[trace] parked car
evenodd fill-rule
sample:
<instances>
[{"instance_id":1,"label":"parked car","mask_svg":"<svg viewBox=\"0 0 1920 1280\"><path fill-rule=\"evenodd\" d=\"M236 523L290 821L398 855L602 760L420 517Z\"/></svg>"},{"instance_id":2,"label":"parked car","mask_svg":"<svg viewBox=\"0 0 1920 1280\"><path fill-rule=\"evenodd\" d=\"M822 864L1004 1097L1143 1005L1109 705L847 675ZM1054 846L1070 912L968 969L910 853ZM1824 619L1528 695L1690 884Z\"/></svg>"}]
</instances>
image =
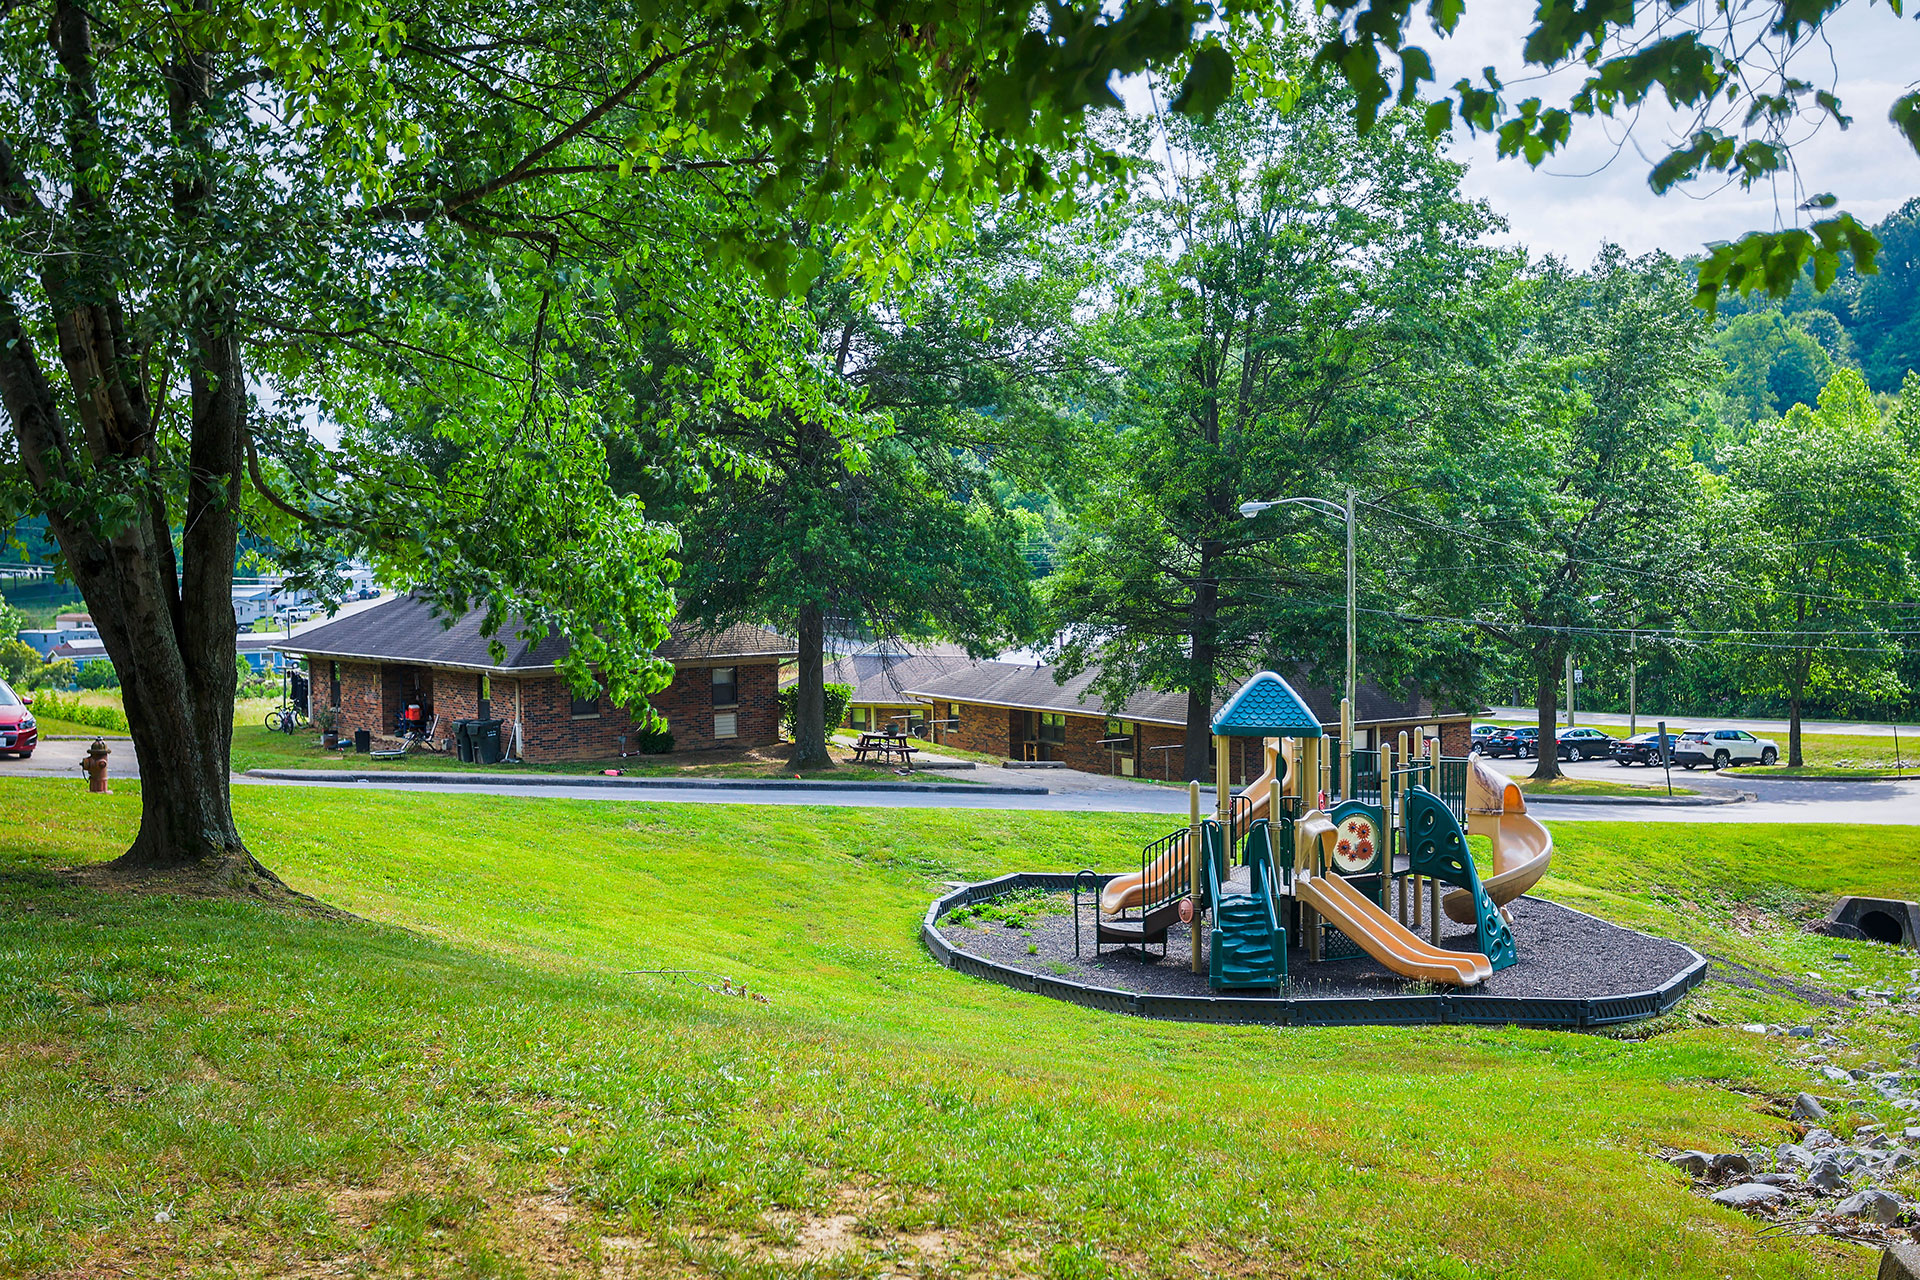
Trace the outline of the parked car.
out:
<instances>
[{"instance_id":1,"label":"parked car","mask_svg":"<svg viewBox=\"0 0 1920 1280\"><path fill-rule=\"evenodd\" d=\"M13 754L22 759L30 758L37 744L37 725L29 708L31 699L17 694L4 680L0 680L0 755Z\"/></svg>"},{"instance_id":2,"label":"parked car","mask_svg":"<svg viewBox=\"0 0 1920 1280\"><path fill-rule=\"evenodd\" d=\"M1500 725L1473 725L1471 730L1469 750L1480 749L1488 739L1505 732Z\"/></svg>"},{"instance_id":3,"label":"parked car","mask_svg":"<svg viewBox=\"0 0 1920 1280\"><path fill-rule=\"evenodd\" d=\"M1564 761L1585 760L1610 755L1614 739L1597 729L1581 727L1558 730L1556 734L1557 755Z\"/></svg>"},{"instance_id":4,"label":"parked car","mask_svg":"<svg viewBox=\"0 0 1920 1280\"><path fill-rule=\"evenodd\" d=\"M1723 728L1691 730L1681 734L1674 750L1673 761L1690 770L1702 765L1708 765L1717 770L1740 764L1773 765L1779 758L1779 748L1772 740L1760 739L1743 730Z\"/></svg>"},{"instance_id":5,"label":"parked car","mask_svg":"<svg viewBox=\"0 0 1920 1280\"><path fill-rule=\"evenodd\" d=\"M1500 757L1528 758L1536 755L1538 732L1537 728L1522 727L1518 728L1504 728L1484 741L1480 748L1485 756Z\"/></svg>"},{"instance_id":6,"label":"parked car","mask_svg":"<svg viewBox=\"0 0 1920 1280\"><path fill-rule=\"evenodd\" d=\"M1633 764L1656 766L1661 764L1659 732L1649 732L1614 742L1611 755L1615 763L1623 767ZM1683 730L1671 729L1666 736L1666 746L1669 753L1673 750Z\"/></svg>"}]
</instances>

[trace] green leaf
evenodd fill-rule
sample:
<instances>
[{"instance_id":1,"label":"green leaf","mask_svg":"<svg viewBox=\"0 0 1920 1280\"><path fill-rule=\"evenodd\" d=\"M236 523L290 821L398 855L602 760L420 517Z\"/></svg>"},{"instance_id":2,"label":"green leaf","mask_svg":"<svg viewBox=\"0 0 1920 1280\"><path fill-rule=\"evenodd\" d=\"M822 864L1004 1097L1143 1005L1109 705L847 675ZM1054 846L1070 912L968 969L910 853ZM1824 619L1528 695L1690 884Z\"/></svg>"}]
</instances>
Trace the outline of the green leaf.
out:
<instances>
[{"instance_id":1,"label":"green leaf","mask_svg":"<svg viewBox=\"0 0 1920 1280\"><path fill-rule=\"evenodd\" d=\"M1195 53L1190 70L1179 91L1170 104L1173 110L1192 117L1211 119L1231 92L1234 73L1234 61L1230 53L1216 43L1209 43Z\"/></svg>"},{"instance_id":2,"label":"green leaf","mask_svg":"<svg viewBox=\"0 0 1920 1280\"><path fill-rule=\"evenodd\" d=\"M1905 95L1895 101L1889 111L1889 119L1906 138L1909 145L1916 153L1920 153L1920 90Z\"/></svg>"}]
</instances>

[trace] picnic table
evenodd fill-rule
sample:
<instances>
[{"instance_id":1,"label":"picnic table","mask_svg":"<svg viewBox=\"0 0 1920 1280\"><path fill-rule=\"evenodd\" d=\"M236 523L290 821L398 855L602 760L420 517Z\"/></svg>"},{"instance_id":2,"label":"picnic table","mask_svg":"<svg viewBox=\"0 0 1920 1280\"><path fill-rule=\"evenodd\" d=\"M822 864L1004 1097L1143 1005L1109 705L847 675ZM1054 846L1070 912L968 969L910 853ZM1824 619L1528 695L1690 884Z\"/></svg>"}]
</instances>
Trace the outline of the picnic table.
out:
<instances>
[{"instance_id":1,"label":"picnic table","mask_svg":"<svg viewBox=\"0 0 1920 1280\"><path fill-rule=\"evenodd\" d=\"M902 734L882 733L861 733L854 754L855 762L866 762L872 759L888 762L897 761L911 770L913 754L916 749L911 739Z\"/></svg>"}]
</instances>

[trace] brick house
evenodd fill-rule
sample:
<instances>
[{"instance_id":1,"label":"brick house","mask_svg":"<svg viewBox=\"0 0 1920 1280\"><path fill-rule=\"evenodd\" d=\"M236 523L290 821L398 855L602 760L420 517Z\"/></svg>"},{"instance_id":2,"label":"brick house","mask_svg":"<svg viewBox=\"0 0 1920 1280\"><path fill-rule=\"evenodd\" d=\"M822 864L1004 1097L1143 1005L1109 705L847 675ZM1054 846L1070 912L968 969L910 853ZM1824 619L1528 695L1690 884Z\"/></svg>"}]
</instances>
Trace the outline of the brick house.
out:
<instances>
[{"instance_id":1,"label":"brick house","mask_svg":"<svg viewBox=\"0 0 1920 1280\"><path fill-rule=\"evenodd\" d=\"M442 735L453 720L500 718L508 753L530 762L607 758L638 752L641 730L634 717L603 694L581 699L556 669L567 642L553 635L532 646L519 638L515 624L501 629L506 656L496 662L480 629L485 611L475 610L448 624L427 602L411 596L401 596L300 633L278 646L306 660L314 706L338 708L342 737L364 729L379 737L395 735L410 707L419 707L422 730L439 720ZM777 696L779 664L798 653L791 640L759 627L741 624L711 633L676 624L656 654L674 663L673 682L648 700L667 719L678 750L771 745L781 740Z\"/></svg>"},{"instance_id":2,"label":"brick house","mask_svg":"<svg viewBox=\"0 0 1920 1280\"><path fill-rule=\"evenodd\" d=\"M1086 772L1178 780L1187 714L1187 694L1140 691L1119 708L1109 708L1091 689L1099 674L1097 667L1057 682L1055 669L1043 665L985 661L964 663L944 675L918 682L906 692L931 707L933 741L1015 760L1059 761ZM1444 755L1466 756L1471 732L1470 711L1437 710L1431 699L1414 690L1393 695L1365 682L1356 689L1355 727L1359 746L1367 749L1406 732L1417 742L1437 736ZM1280 670L1332 735L1340 731L1337 694L1301 680L1297 671ZM1262 766L1258 740L1233 739L1232 756L1236 783L1256 777ZM1234 680L1220 691L1212 709L1217 712L1244 681Z\"/></svg>"},{"instance_id":3,"label":"brick house","mask_svg":"<svg viewBox=\"0 0 1920 1280\"><path fill-rule=\"evenodd\" d=\"M858 731L878 732L897 725L918 736L927 737L928 703L905 692L909 688L974 664L963 648L939 644L907 647L881 642L826 664L823 682L851 685L854 689L842 727Z\"/></svg>"}]
</instances>

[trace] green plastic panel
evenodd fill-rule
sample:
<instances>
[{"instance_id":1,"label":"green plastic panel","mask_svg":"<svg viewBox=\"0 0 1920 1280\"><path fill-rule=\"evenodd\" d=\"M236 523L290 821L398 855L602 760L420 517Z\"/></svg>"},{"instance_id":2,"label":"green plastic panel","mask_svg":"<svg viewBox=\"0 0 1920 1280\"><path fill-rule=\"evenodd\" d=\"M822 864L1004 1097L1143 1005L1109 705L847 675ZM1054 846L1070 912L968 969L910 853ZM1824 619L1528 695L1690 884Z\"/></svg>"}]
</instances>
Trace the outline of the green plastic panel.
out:
<instances>
[{"instance_id":1,"label":"green plastic panel","mask_svg":"<svg viewBox=\"0 0 1920 1280\"><path fill-rule=\"evenodd\" d=\"M1224 736L1317 738L1323 735L1321 724L1290 685L1274 672L1257 673L1237 691L1211 723L1213 735Z\"/></svg>"},{"instance_id":2,"label":"green plastic panel","mask_svg":"<svg viewBox=\"0 0 1920 1280\"><path fill-rule=\"evenodd\" d=\"M1272 888L1273 868L1271 831L1265 818L1253 823L1243 846L1253 892L1244 894L1222 893L1213 904L1213 925L1209 940L1209 984L1216 990L1251 988L1279 988L1287 978L1285 927L1278 926Z\"/></svg>"},{"instance_id":3,"label":"green plastic panel","mask_svg":"<svg viewBox=\"0 0 1920 1280\"><path fill-rule=\"evenodd\" d=\"M1515 963L1517 955L1512 932L1481 883L1469 851L1465 834L1444 801L1426 789L1416 785L1407 790L1405 800L1409 870L1467 890L1475 900L1478 948L1496 971Z\"/></svg>"}]
</instances>

